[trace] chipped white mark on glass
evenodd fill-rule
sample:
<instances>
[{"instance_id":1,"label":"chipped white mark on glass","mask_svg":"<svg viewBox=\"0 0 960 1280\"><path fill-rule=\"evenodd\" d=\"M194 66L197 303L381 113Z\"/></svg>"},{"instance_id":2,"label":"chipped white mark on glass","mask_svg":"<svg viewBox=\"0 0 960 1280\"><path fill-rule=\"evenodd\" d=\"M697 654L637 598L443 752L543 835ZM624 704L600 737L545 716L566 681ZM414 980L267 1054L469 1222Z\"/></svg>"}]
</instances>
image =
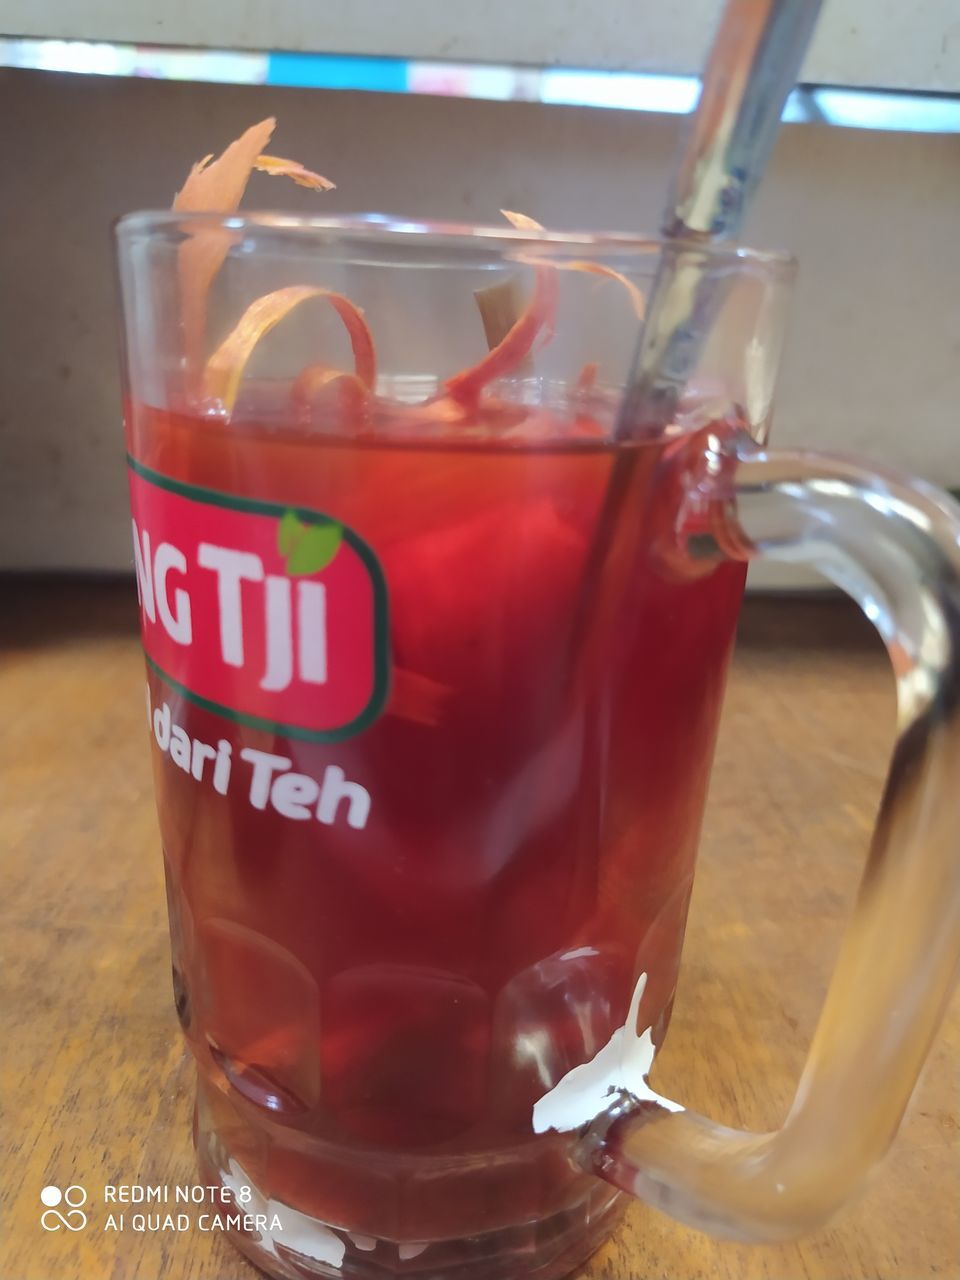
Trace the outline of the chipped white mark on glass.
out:
<instances>
[{"instance_id":1,"label":"chipped white mark on glass","mask_svg":"<svg viewBox=\"0 0 960 1280\"><path fill-rule=\"evenodd\" d=\"M410 1243L399 1245L398 1254L401 1261L411 1260L419 1256L425 1252L429 1246L427 1243Z\"/></svg>"},{"instance_id":2,"label":"chipped white mark on glass","mask_svg":"<svg viewBox=\"0 0 960 1280\"><path fill-rule=\"evenodd\" d=\"M282 1244L284 1248L309 1258L338 1268L342 1265L346 1250L345 1242L327 1226L279 1201L270 1198L268 1205L268 1217L275 1215L280 1219L281 1229L277 1233L277 1238L269 1241L276 1253L276 1244Z\"/></svg>"},{"instance_id":3,"label":"chipped white mark on glass","mask_svg":"<svg viewBox=\"0 0 960 1280\"><path fill-rule=\"evenodd\" d=\"M613 1032L609 1041L590 1062L573 1068L534 1105L532 1120L534 1133L543 1133L552 1130L567 1132L581 1128L604 1113L619 1093L626 1092L638 1101L651 1102L673 1113L684 1110L679 1104L657 1094L646 1081L656 1053L650 1026L638 1037L636 1027L640 1003L648 976L644 973L638 978L625 1025Z\"/></svg>"},{"instance_id":4,"label":"chipped white mark on glass","mask_svg":"<svg viewBox=\"0 0 960 1280\"><path fill-rule=\"evenodd\" d=\"M342 1265L346 1251L345 1242L329 1227L275 1199L266 1200L258 1193L249 1177L240 1165L231 1159L228 1172L221 1172L221 1182L232 1191L239 1202L240 1190L249 1189L249 1197L244 1206L245 1213L265 1215L269 1221L276 1215L280 1223L275 1239L268 1231L263 1233L261 1243L264 1249L278 1257L277 1243L292 1252L339 1269Z\"/></svg>"},{"instance_id":5,"label":"chipped white mark on glass","mask_svg":"<svg viewBox=\"0 0 960 1280\"><path fill-rule=\"evenodd\" d=\"M600 954L597 949L589 946L584 946L561 954L559 958L562 960L572 960L582 958L596 957Z\"/></svg>"},{"instance_id":6,"label":"chipped white mark on glass","mask_svg":"<svg viewBox=\"0 0 960 1280\"><path fill-rule=\"evenodd\" d=\"M231 1191L237 1204L244 1203L244 1211L252 1215L265 1215L267 1210L267 1200L261 1196L244 1170L232 1157L229 1161L229 1172L221 1171L220 1176L222 1184ZM249 1193L245 1202L241 1198L241 1192Z\"/></svg>"}]
</instances>

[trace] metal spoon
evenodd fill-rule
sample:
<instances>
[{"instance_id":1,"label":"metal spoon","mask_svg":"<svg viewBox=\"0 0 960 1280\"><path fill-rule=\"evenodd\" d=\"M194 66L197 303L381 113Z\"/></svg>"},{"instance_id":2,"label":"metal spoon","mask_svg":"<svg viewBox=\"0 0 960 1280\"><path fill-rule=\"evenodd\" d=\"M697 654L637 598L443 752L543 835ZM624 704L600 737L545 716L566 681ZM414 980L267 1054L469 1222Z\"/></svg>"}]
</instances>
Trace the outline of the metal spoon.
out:
<instances>
[{"instance_id":1,"label":"metal spoon","mask_svg":"<svg viewBox=\"0 0 960 1280\"><path fill-rule=\"evenodd\" d=\"M669 423L719 309L720 289L701 247L737 237L748 203L765 168L787 96L794 85L821 6L821 0L728 0L706 63L699 101L684 141L662 222L663 233L673 241L662 252L643 328L622 403L615 435L620 440L629 438L638 423L647 428Z\"/></svg>"}]
</instances>

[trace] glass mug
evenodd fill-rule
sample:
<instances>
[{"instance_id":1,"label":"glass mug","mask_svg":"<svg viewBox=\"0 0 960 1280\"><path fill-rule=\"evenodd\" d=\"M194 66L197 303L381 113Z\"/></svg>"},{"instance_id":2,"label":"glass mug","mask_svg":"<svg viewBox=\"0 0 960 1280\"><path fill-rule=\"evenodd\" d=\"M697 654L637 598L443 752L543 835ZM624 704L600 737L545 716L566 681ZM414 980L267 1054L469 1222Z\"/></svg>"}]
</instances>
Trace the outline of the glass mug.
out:
<instances>
[{"instance_id":1,"label":"glass mug","mask_svg":"<svg viewBox=\"0 0 960 1280\"><path fill-rule=\"evenodd\" d=\"M128 453L150 729L168 894L177 1013L199 1070L195 1136L203 1178L235 1193L238 1247L274 1277L559 1278L580 1263L611 1230L627 1190L689 1224L738 1238L771 1239L818 1227L856 1187L890 1143L943 1011L958 962L958 509L932 487L835 456L765 449L791 262L781 256L620 238L348 220L134 214L118 223ZM864 881L791 1113L777 1133L733 1132L654 1093L645 1080L670 1018L711 756L747 562L757 556L816 565L858 600L885 640L896 672L900 730ZM662 252L694 254L716 281L717 321L668 424L618 419L642 307Z\"/></svg>"}]
</instances>

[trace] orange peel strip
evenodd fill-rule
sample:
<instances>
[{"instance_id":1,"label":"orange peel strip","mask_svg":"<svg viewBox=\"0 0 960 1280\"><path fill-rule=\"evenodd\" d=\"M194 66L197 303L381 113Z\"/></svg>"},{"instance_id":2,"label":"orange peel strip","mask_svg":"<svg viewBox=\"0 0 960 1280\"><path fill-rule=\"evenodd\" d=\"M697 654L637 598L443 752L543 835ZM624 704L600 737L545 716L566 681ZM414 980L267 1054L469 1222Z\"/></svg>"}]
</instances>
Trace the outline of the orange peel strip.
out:
<instances>
[{"instance_id":1,"label":"orange peel strip","mask_svg":"<svg viewBox=\"0 0 960 1280\"><path fill-rule=\"evenodd\" d=\"M369 389L358 376L332 367L319 364L310 364L299 373L290 390L290 399L294 406L304 411L309 410L324 393L333 393L338 399L340 407L346 414L352 412L359 415L371 394Z\"/></svg>"},{"instance_id":2,"label":"orange peel strip","mask_svg":"<svg viewBox=\"0 0 960 1280\"><path fill-rule=\"evenodd\" d=\"M343 295L314 286L290 286L262 296L249 305L238 323L209 359L205 367L203 379L203 395L219 401L229 415L234 407L245 368L258 342L294 309L310 299L324 299L334 308L347 329L354 356L356 378L368 391L372 391L376 381L376 356L372 337L361 310Z\"/></svg>"},{"instance_id":3,"label":"orange peel strip","mask_svg":"<svg viewBox=\"0 0 960 1280\"><path fill-rule=\"evenodd\" d=\"M504 337L482 360L448 379L444 384L447 395L462 403L475 403L486 384L511 371L530 354L534 343L542 330L552 335L558 298L557 279L553 264L535 266L535 285L530 302ZM503 214L518 230L542 230L541 225L526 215L504 210Z\"/></svg>"},{"instance_id":4,"label":"orange peel strip","mask_svg":"<svg viewBox=\"0 0 960 1280\"><path fill-rule=\"evenodd\" d=\"M297 163L263 155L276 126L276 119L269 117L248 129L215 159L209 154L193 165L183 186L173 200L173 211L231 214L237 210L254 168L265 168L267 172L291 177L294 181L324 189L327 182ZM178 270L183 332L183 347L189 375L195 379L201 371L206 330L207 300L210 288L234 241L231 233L215 226L194 229L178 252Z\"/></svg>"},{"instance_id":5,"label":"orange peel strip","mask_svg":"<svg viewBox=\"0 0 960 1280\"><path fill-rule=\"evenodd\" d=\"M585 260L542 262L535 259L527 259L536 270L536 283L531 301L500 342L478 363L458 373L445 382L447 396L461 403L474 404L484 387L490 382L519 367L530 357L537 339L541 338L540 349L554 336L558 296L558 288L555 273L557 269L576 271L611 279L626 289L638 318L642 319L645 313L645 300L641 291L628 277L606 265ZM543 230L542 225L527 215L513 211L500 210L516 229L530 231Z\"/></svg>"},{"instance_id":6,"label":"orange peel strip","mask_svg":"<svg viewBox=\"0 0 960 1280\"><path fill-rule=\"evenodd\" d=\"M198 211L230 213L236 210L244 193L256 160L269 140L276 126L276 120L270 117L252 126L226 148L220 157L214 160L211 153L193 165L183 186L174 198L173 211Z\"/></svg>"},{"instance_id":7,"label":"orange peel strip","mask_svg":"<svg viewBox=\"0 0 960 1280\"><path fill-rule=\"evenodd\" d=\"M245 191L254 162L273 133L276 121L269 118L250 128L214 161L209 155L194 165L173 203L174 211L231 213L236 210ZM196 229L178 250L178 269L184 349L189 373L195 377L201 366L205 335L208 292L232 244L231 234L215 227Z\"/></svg>"},{"instance_id":8,"label":"orange peel strip","mask_svg":"<svg viewBox=\"0 0 960 1280\"><path fill-rule=\"evenodd\" d=\"M608 266L587 260L574 260L567 262L557 260L553 265L559 269L594 274L616 281L626 289L632 301L636 315L641 320L645 314L645 298L640 289L625 275ZM542 225L524 214L506 210L500 210L515 228L523 230L543 230Z\"/></svg>"},{"instance_id":9,"label":"orange peel strip","mask_svg":"<svg viewBox=\"0 0 960 1280\"><path fill-rule=\"evenodd\" d=\"M335 183L305 167L300 162L261 153L254 162L255 170L274 176L288 177L296 184L310 189L327 191L335 189Z\"/></svg>"},{"instance_id":10,"label":"orange peel strip","mask_svg":"<svg viewBox=\"0 0 960 1280\"><path fill-rule=\"evenodd\" d=\"M643 319L645 312L645 299L643 294L637 286L627 277L614 269L604 265L586 260L576 260L568 262L559 262L555 264L561 269L582 272L604 277L615 281L622 285L628 292L635 312L638 319Z\"/></svg>"},{"instance_id":11,"label":"orange peel strip","mask_svg":"<svg viewBox=\"0 0 960 1280\"><path fill-rule=\"evenodd\" d=\"M598 362L593 361L585 363L581 369L574 386L575 392L582 393L591 390L596 383L599 370Z\"/></svg>"},{"instance_id":12,"label":"orange peel strip","mask_svg":"<svg viewBox=\"0 0 960 1280\"><path fill-rule=\"evenodd\" d=\"M584 363L574 385L574 397L585 397L595 388L599 371L599 366L597 362L592 361ZM603 430L590 413L581 412L577 413L574 419L574 425L578 433L583 436L599 437L605 434Z\"/></svg>"},{"instance_id":13,"label":"orange peel strip","mask_svg":"<svg viewBox=\"0 0 960 1280\"><path fill-rule=\"evenodd\" d=\"M515 229L531 231L541 231L545 229L542 224L525 214L515 211L501 209L501 213L511 224Z\"/></svg>"},{"instance_id":14,"label":"orange peel strip","mask_svg":"<svg viewBox=\"0 0 960 1280\"><path fill-rule=\"evenodd\" d=\"M644 319L646 305L644 295L635 283L622 273L603 264L585 260L575 260L567 261L557 260L551 264L556 269L597 275L617 282L627 291L638 319ZM533 266L539 265L538 260L525 256L522 260Z\"/></svg>"}]
</instances>

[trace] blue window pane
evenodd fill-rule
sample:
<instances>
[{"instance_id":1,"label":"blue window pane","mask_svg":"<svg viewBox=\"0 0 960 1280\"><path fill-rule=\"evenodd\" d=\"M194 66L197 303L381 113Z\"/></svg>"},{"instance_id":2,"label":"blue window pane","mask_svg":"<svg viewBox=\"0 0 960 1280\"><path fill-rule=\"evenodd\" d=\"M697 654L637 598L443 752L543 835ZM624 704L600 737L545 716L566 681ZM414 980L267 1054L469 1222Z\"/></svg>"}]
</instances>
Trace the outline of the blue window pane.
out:
<instances>
[{"instance_id":1,"label":"blue window pane","mask_svg":"<svg viewBox=\"0 0 960 1280\"><path fill-rule=\"evenodd\" d=\"M271 52L268 56L267 83L275 85L336 89L354 89L384 92L406 93L408 86L408 63L402 59Z\"/></svg>"}]
</instances>

